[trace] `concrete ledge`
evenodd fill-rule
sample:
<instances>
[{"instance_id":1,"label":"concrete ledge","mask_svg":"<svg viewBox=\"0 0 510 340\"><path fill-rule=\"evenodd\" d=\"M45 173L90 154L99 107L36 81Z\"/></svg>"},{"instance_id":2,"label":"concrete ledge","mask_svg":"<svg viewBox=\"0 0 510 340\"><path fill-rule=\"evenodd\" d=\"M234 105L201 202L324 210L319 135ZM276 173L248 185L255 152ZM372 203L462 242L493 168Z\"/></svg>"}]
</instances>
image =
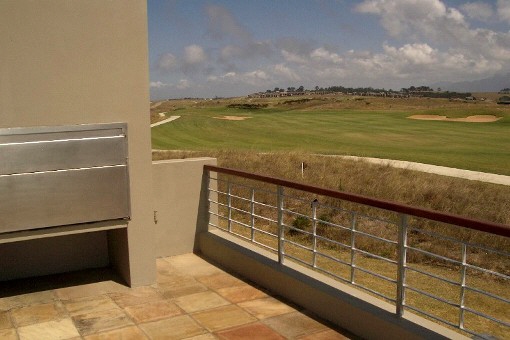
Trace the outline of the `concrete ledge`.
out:
<instances>
[{"instance_id":1,"label":"concrete ledge","mask_svg":"<svg viewBox=\"0 0 510 340\"><path fill-rule=\"evenodd\" d=\"M206 257L256 283L290 300L323 318L355 334L365 338L390 339L469 339L460 334L420 317L407 312L404 318L400 318L395 315L395 307L358 290L327 277L319 273L288 261L283 266L278 263L276 255L264 250L249 243L218 230L214 230L199 234L200 253Z\"/></svg>"}]
</instances>

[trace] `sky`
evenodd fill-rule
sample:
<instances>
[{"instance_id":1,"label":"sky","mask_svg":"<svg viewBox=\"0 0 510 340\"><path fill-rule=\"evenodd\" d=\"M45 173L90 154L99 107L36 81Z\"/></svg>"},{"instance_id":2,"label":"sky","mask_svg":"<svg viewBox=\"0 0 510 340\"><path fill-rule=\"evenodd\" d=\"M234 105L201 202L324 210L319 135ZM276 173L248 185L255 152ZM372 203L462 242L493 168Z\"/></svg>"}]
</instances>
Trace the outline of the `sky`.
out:
<instances>
[{"instance_id":1,"label":"sky","mask_svg":"<svg viewBox=\"0 0 510 340\"><path fill-rule=\"evenodd\" d=\"M148 0L150 83L151 99L194 97L206 98L242 96L269 89L303 86L308 89L332 86L385 88L398 90L403 87L427 85L447 81L453 82L476 80L510 72L510 0L463 1L459 0L366 0L362 1L342 0Z\"/></svg>"}]
</instances>

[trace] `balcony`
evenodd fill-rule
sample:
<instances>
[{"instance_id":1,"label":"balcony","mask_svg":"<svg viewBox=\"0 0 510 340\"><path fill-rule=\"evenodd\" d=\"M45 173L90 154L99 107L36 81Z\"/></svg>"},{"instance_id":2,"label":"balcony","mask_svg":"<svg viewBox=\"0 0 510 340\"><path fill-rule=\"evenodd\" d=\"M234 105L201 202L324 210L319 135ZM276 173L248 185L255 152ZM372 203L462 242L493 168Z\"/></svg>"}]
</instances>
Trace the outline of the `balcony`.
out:
<instances>
[{"instance_id":1,"label":"balcony","mask_svg":"<svg viewBox=\"0 0 510 340\"><path fill-rule=\"evenodd\" d=\"M510 332L508 316L508 227L337 192L215 166L215 158L156 161L152 164L153 179L155 242L146 246L156 250L157 283L129 288L121 277L108 268L5 282L0 285L0 337L17 339L120 338L252 338L256 334L263 338L432 338L461 338L492 335L505 338ZM493 261L497 266L487 266L487 260ZM501 246L491 246L496 240Z\"/></svg>"},{"instance_id":2,"label":"balcony","mask_svg":"<svg viewBox=\"0 0 510 340\"><path fill-rule=\"evenodd\" d=\"M224 339L255 338L274 339L293 338L308 339L312 338L343 339L353 337L349 333L339 329L291 303L271 294L271 292L224 271L194 254L187 254L157 259L157 284L130 288L118 282L115 277L105 277L105 271L93 271L53 276L36 280L23 280L1 285L0 312L0 339L7 339L112 339L182 339L186 338L211 339L219 338Z\"/></svg>"}]
</instances>

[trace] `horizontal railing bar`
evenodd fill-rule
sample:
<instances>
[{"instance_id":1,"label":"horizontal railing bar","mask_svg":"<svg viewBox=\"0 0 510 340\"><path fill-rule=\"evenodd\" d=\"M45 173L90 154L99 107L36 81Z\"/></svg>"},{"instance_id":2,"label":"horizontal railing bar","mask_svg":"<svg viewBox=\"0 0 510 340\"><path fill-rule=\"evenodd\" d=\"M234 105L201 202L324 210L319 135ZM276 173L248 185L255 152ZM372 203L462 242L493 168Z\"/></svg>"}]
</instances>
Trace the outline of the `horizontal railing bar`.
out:
<instances>
[{"instance_id":1,"label":"horizontal railing bar","mask_svg":"<svg viewBox=\"0 0 510 340\"><path fill-rule=\"evenodd\" d=\"M328 254L323 253L321 252L317 252L320 256L325 257L333 261L350 267L351 265L351 263L344 261Z\"/></svg>"},{"instance_id":2,"label":"horizontal railing bar","mask_svg":"<svg viewBox=\"0 0 510 340\"><path fill-rule=\"evenodd\" d=\"M218 205L219 206L227 207L229 206L225 204L217 201L211 200L207 200L210 202L208 203L213 203Z\"/></svg>"},{"instance_id":3,"label":"horizontal railing bar","mask_svg":"<svg viewBox=\"0 0 510 340\"><path fill-rule=\"evenodd\" d=\"M244 201L250 202L252 201L248 198L242 197L244 196L238 196L231 193L230 196L230 197L238 199Z\"/></svg>"},{"instance_id":4,"label":"horizontal railing bar","mask_svg":"<svg viewBox=\"0 0 510 340\"><path fill-rule=\"evenodd\" d=\"M510 237L510 226L493 222L482 221L456 215L425 209L399 203L377 199L359 195L342 192L294 182L282 179L255 174L243 171L226 168L210 165L204 165L204 170L233 175L246 178L283 186L299 190L306 191L320 195L336 198L387 210L393 211L404 214L411 215L450 224L503 236Z\"/></svg>"},{"instance_id":5,"label":"horizontal railing bar","mask_svg":"<svg viewBox=\"0 0 510 340\"><path fill-rule=\"evenodd\" d=\"M415 292L426 296L433 299L444 303L457 308L461 308L461 306L457 303L452 302L445 299L437 296L435 295L421 290L410 286L406 284L404 287L410 290Z\"/></svg>"},{"instance_id":6,"label":"horizontal railing bar","mask_svg":"<svg viewBox=\"0 0 510 340\"><path fill-rule=\"evenodd\" d=\"M313 266L309 263L305 261L293 256L286 253L285 254L285 258L289 258L301 263L304 265L309 266L307 267L311 267Z\"/></svg>"},{"instance_id":7,"label":"horizontal railing bar","mask_svg":"<svg viewBox=\"0 0 510 340\"><path fill-rule=\"evenodd\" d=\"M276 238L279 235L260 229L256 228L252 228L256 231L266 235L271 236Z\"/></svg>"},{"instance_id":8,"label":"horizontal railing bar","mask_svg":"<svg viewBox=\"0 0 510 340\"><path fill-rule=\"evenodd\" d=\"M367 233L362 231L356 230L353 231L353 232L359 235L361 235L374 239L388 243L395 245L399 244L398 243L397 241L390 240L385 238L376 236L372 234Z\"/></svg>"},{"instance_id":9,"label":"horizontal railing bar","mask_svg":"<svg viewBox=\"0 0 510 340\"><path fill-rule=\"evenodd\" d=\"M472 265L468 263L466 266L467 267L471 269L476 270L490 274L494 275L507 280L510 280L510 276L497 272L484 268L473 265Z\"/></svg>"},{"instance_id":10,"label":"horizontal railing bar","mask_svg":"<svg viewBox=\"0 0 510 340\"><path fill-rule=\"evenodd\" d=\"M383 298L389 301L391 301L395 303L396 301L395 299L387 296L370 288L363 286L355 282L354 283L350 283L354 286L358 287L375 295Z\"/></svg>"},{"instance_id":11,"label":"horizontal railing bar","mask_svg":"<svg viewBox=\"0 0 510 340\"><path fill-rule=\"evenodd\" d=\"M510 327L510 323L504 321L499 319L497 319L491 316L466 307L464 310L484 318L488 319L492 321L503 325L507 327Z\"/></svg>"},{"instance_id":12,"label":"horizontal railing bar","mask_svg":"<svg viewBox=\"0 0 510 340\"><path fill-rule=\"evenodd\" d=\"M366 256L382 260L383 261L394 264L397 264L397 261L386 258L382 256L371 253L358 248L353 248L352 250L359 253L366 255Z\"/></svg>"},{"instance_id":13,"label":"horizontal railing bar","mask_svg":"<svg viewBox=\"0 0 510 340\"><path fill-rule=\"evenodd\" d=\"M251 225L249 225L243 222L237 220L231 219L231 223L232 222L239 225L249 229L251 229Z\"/></svg>"},{"instance_id":14,"label":"horizontal railing bar","mask_svg":"<svg viewBox=\"0 0 510 340\"><path fill-rule=\"evenodd\" d=\"M437 258L441 259L454 264L461 265L462 265L462 262L439 255L425 250L409 246L406 246L406 249L413 250L418 252L424 254Z\"/></svg>"},{"instance_id":15,"label":"horizontal railing bar","mask_svg":"<svg viewBox=\"0 0 510 340\"><path fill-rule=\"evenodd\" d=\"M455 328L459 328L458 325L444 319L442 319L429 313L422 310L416 307L411 306L406 304L406 306L405 304L406 309L410 309L417 312L427 316L428 317L435 320L446 324L450 326ZM478 333L474 333L465 329L462 329L469 333L473 334L477 334Z\"/></svg>"},{"instance_id":16,"label":"horizontal railing bar","mask_svg":"<svg viewBox=\"0 0 510 340\"><path fill-rule=\"evenodd\" d=\"M277 250L278 249L274 248L262 243L255 240L251 241L255 244L259 245L267 249L269 249L276 252Z\"/></svg>"},{"instance_id":17,"label":"horizontal railing bar","mask_svg":"<svg viewBox=\"0 0 510 340\"><path fill-rule=\"evenodd\" d=\"M441 281L446 282L453 285L460 286L462 285L458 282L453 281L436 275L434 274L429 273L413 267L410 267L406 265L405 268L412 271L417 272L424 275L437 279Z\"/></svg>"},{"instance_id":18,"label":"horizontal railing bar","mask_svg":"<svg viewBox=\"0 0 510 340\"><path fill-rule=\"evenodd\" d=\"M230 207L233 211L234 210L238 212L245 213L243 214L251 215L251 212L249 212L245 210L232 206Z\"/></svg>"},{"instance_id":19,"label":"horizontal railing bar","mask_svg":"<svg viewBox=\"0 0 510 340\"><path fill-rule=\"evenodd\" d=\"M232 185L239 187L243 187L249 189L254 189L254 188L254 186L234 181L231 181L223 179L216 179L218 182L229 183ZM255 188L256 192L263 192L271 194L276 194L276 191L274 191L267 189L259 188Z\"/></svg>"},{"instance_id":20,"label":"horizontal railing bar","mask_svg":"<svg viewBox=\"0 0 510 340\"><path fill-rule=\"evenodd\" d=\"M322 236L318 235L316 235L316 238L319 240L326 242L332 243L342 247L350 250L352 246L344 244L338 241L336 241L332 239L326 238Z\"/></svg>"},{"instance_id":21,"label":"horizontal railing bar","mask_svg":"<svg viewBox=\"0 0 510 340\"><path fill-rule=\"evenodd\" d=\"M496 295L492 293L481 290L474 287L468 286L466 284L465 289L467 289L477 293L490 297L503 302L508 303L510 304L510 300L500 296Z\"/></svg>"},{"instance_id":22,"label":"horizontal railing bar","mask_svg":"<svg viewBox=\"0 0 510 340\"><path fill-rule=\"evenodd\" d=\"M255 204L258 205L269 208L277 209L277 207L269 204L267 204L260 202L254 201Z\"/></svg>"},{"instance_id":23,"label":"horizontal railing bar","mask_svg":"<svg viewBox=\"0 0 510 340\"><path fill-rule=\"evenodd\" d=\"M228 217L218 214L214 212L210 211L209 213L217 217L222 218L226 220L228 220Z\"/></svg>"},{"instance_id":24,"label":"horizontal railing bar","mask_svg":"<svg viewBox=\"0 0 510 340\"><path fill-rule=\"evenodd\" d=\"M397 280L392 279L385 276L371 271L362 267L360 267L356 265L352 265L352 267L363 272L374 276L389 282L397 284Z\"/></svg>"},{"instance_id":25,"label":"horizontal railing bar","mask_svg":"<svg viewBox=\"0 0 510 340\"><path fill-rule=\"evenodd\" d=\"M325 273L334 277L343 282L347 283L364 290L369 292L375 295L392 302L395 303L396 299L387 296L381 293L367 287L361 285L357 283L353 283L349 280L342 277L326 270L320 267L318 267L314 268L321 272Z\"/></svg>"},{"instance_id":26,"label":"horizontal railing bar","mask_svg":"<svg viewBox=\"0 0 510 340\"><path fill-rule=\"evenodd\" d=\"M277 221L263 216L255 214L252 215L256 218L258 218L269 222L276 223L277 223Z\"/></svg>"},{"instance_id":27,"label":"horizontal railing bar","mask_svg":"<svg viewBox=\"0 0 510 340\"><path fill-rule=\"evenodd\" d=\"M313 252L313 249L309 247L307 247L303 245L287 239L285 239L285 243L288 243L293 245L299 248L304 249L308 251Z\"/></svg>"},{"instance_id":28,"label":"horizontal railing bar","mask_svg":"<svg viewBox=\"0 0 510 340\"><path fill-rule=\"evenodd\" d=\"M479 244L474 243L466 242L462 240L436 233L432 231L428 230L409 227L408 230L422 234L439 239L441 239L460 245L465 245L470 248L476 248L484 251L488 251L503 256L510 257L510 253L505 252Z\"/></svg>"}]
</instances>

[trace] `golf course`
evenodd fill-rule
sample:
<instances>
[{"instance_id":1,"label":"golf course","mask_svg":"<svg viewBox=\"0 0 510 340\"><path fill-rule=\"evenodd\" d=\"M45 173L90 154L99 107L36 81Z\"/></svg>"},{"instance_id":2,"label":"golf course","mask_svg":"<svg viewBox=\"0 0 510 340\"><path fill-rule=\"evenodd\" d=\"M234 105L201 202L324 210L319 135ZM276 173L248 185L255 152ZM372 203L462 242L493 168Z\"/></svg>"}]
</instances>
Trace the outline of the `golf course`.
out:
<instances>
[{"instance_id":1,"label":"golf course","mask_svg":"<svg viewBox=\"0 0 510 340\"><path fill-rule=\"evenodd\" d=\"M510 175L510 107L496 104L496 100L474 101L450 101L446 99L416 98L387 98L336 96L303 96L294 98L244 98L201 100L172 100L164 101L152 110L151 123L177 114L180 119L152 128L152 143L154 149L171 150L245 150L257 152L297 152L313 154L348 155L410 161L504 175Z\"/></svg>"}]
</instances>

